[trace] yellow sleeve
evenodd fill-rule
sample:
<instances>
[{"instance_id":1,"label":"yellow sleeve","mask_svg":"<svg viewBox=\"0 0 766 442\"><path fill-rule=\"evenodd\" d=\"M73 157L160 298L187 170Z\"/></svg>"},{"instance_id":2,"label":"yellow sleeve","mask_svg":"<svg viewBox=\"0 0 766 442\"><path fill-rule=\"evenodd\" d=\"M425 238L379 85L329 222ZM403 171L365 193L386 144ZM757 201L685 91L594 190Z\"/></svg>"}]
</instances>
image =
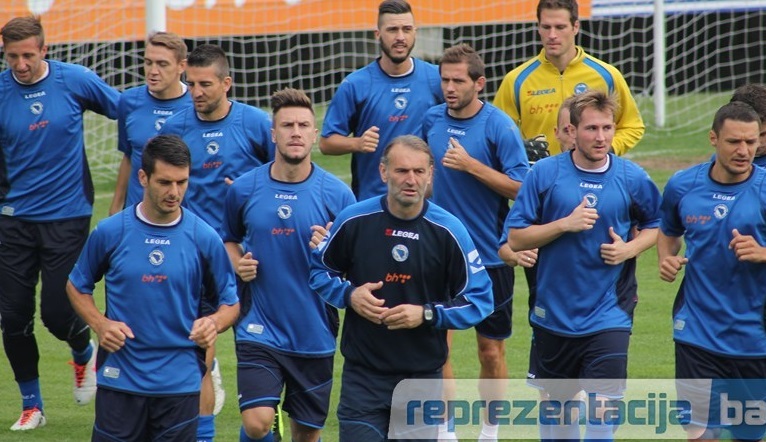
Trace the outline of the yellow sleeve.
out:
<instances>
[{"instance_id":1,"label":"yellow sleeve","mask_svg":"<svg viewBox=\"0 0 766 442\"><path fill-rule=\"evenodd\" d=\"M518 127L520 125L520 115L518 111L518 105L513 89L514 81L513 70L505 76L498 89L493 102L493 105L498 108L511 117Z\"/></svg>"},{"instance_id":2,"label":"yellow sleeve","mask_svg":"<svg viewBox=\"0 0 766 442\"><path fill-rule=\"evenodd\" d=\"M615 93L619 101L619 109L616 118L616 130L612 145L615 153L621 156L637 145L642 138L645 131L645 126L634 98L622 74L615 68L610 65L611 70L615 81Z\"/></svg>"}]
</instances>

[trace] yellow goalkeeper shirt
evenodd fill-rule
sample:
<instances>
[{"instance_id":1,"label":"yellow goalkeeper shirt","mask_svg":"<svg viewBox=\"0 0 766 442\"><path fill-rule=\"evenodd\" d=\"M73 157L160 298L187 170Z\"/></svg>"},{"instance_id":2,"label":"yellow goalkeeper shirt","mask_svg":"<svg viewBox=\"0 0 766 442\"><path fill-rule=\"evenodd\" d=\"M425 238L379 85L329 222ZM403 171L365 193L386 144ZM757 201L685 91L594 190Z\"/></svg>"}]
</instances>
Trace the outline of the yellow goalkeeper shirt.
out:
<instances>
[{"instance_id":1,"label":"yellow goalkeeper shirt","mask_svg":"<svg viewBox=\"0 0 766 442\"><path fill-rule=\"evenodd\" d=\"M493 104L511 116L521 130L522 136L526 139L542 134L546 136L550 144L551 154L560 153L560 146L554 135L560 105L567 97L592 89L601 90L616 95L619 106L616 117L616 131L612 146L617 155L622 155L637 144L643 136L645 127L635 101L623 76L616 68L587 54L578 46L576 56L562 73L545 58L545 49L536 57L526 62L510 72L505 76L497 92Z\"/></svg>"}]
</instances>

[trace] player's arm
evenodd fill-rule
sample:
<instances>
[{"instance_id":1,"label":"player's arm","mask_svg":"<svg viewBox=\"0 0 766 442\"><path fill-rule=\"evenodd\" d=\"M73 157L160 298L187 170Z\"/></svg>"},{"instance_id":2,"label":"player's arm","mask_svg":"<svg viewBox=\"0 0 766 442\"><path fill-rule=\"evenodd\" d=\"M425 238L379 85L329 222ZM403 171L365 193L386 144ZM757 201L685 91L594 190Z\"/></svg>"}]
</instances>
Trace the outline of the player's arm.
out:
<instances>
[{"instance_id":1,"label":"player's arm","mask_svg":"<svg viewBox=\"0 0 766 442\"><path fill-rule=\"evenodd\" d=\"M226 241L225 246L226 250L235 272L239 276L242 281L247 282L254 280L257 275L257 269L259 261L253 258L252 252L243 253L242 247L239 243Z\"/></svg>"},{"instance_id":2,"label":"player's arm","mask_svg":"<svg viewBox=\"0 0 766 442\"><path fill-rule=\"evenodd\" d=\"M631 240L626 242L614 231L613 227L609 227L609 233L612 243L605 243L600 246L601 257L607 265L618 265L629 259L634 258L644 251L656 244L658 228L646 228L638 231L637 235Z\"/></svg>"},{"instance_id":3,"label":"player's arm","mask_svg":"<svg viewBox=\"0 0 766 442\"><path fill-rule=\"evenodd\" d=\"M575 233L592 229L598 217L596 209L587 207L587 201L584 197L580 204L567 216L545 224L533 224L523 228L511 228L509 231L509 239L508 243L512 250L527 250L542 247L553 241L565 233Z\"/></svg>"},{"instance_id":4,"label":"player's arm","mask_svg":"<svg viewBox=\"0 0 766 442\"><path fill-rule=\"evenodd\" d=\"M492 168L470 156L463 146L454 138L450 138L451 148L447 150L442 160L442 164L446 167L455 170L461 171L469 174L488 187L505 198L515 199L521 186L521 182L512 179L503 173Z\"/></svg>"},{"instance_id":5,"label":"player's arm","mask_svg":"<svg viewBox=\"0 0 766 442\"><path fill-rule=\"evenodd\" d=\"M71 281L67 281L66 291L71 304L75 311L83 320L98 336L99 346L110 352L115 352L123 347L127 338L135 338L132 331L126 323L111 320L101 313L97 307L91 293L83 293L77 289Z\"/></svg>"},{"instance_id":6,"label":"player's arm","mask_svg":"<svg viewBox=\"0 0 766 442\"><path fill-rule=\"evenodd\" d=\"M218 334L222 333L234 324L239 315L239 302L231 305L222 304L215 313L195 320L192 327L189 338L202 348L207 348L212 346L217 339Z\"/></svg>"},{"instance_id":7,"label":"player's arm","mask_svg":"<svg viewBox=\"0 0 766 442\"><path fill-rule=\"evenodd\" d=\"M682 237L678 236L669 236L661 230L658 232L657 245L659 272L660 278L665 281L669 282L673 282L681 268L688 262L688 259L677 255L680 253L683 244Z\"/></svg>"},{"instance_id":8,"label":"player's arm","mask_svg":"<svg viewBox=\"0 0 766 442\"><path fill-rule=\"evenodd\" d=\"M350 153L369 153L373 152L377 149L379 142L379 128L376 126L372 126L365 131L360 137L350 136L345 136L338 134L334 134L320 138L319 147L320 151L326 155L340 155Z\"/></svg>"},{"instance_id":9,"label":"player's arm","mask_svg":"<svg viewBox=\"0 0 766 442\"><path fill-rule=\"evenodd\" d=\"M619 114L616 123L615 135L612 144L612 148L617 155L623 155L638 144L644 135L645 130L645 126L636 102L626 82L618 70L614 77L616 81L615 90L618 96L620 107Z\"/></svg>"},{"instance_id":10,"label":"player's arm","mask_svg":"<svg viewBox=\"0 0 766 442\"><path fill-rule=\"evenodd\" d=\"M127 155L123 155L119 168L115 188L115 190L108 214L111 216L123 209L125 204L129 179L132 167L130 159Z\"/></svg>"},{"instance_id":11,"label":"player's arm","mask_svg":"<svg viewBox=\"0 0 766 442\"><path fill-rule=\"evenodd\" d=\"M504 78L499 87L493 101L493 105L498 108L511 117L518 127L521 128L521 120L516 101L517 97L514 96L513 89L513 84L515 80L509 73Z\"/></svg>"},{"instance_id":12,"label":"player's arm","mask_svg":"<svg viewBox=\"0 0 766 442\"><path fill-rule=\"evenodd\" d=\"M744 261L758 263L766 262L766 249L751 235L744 235L739 232L738 229L732 229L732 239L729 244L729 248L734 252L739 261Z\"/></svg>"}]
</instances>

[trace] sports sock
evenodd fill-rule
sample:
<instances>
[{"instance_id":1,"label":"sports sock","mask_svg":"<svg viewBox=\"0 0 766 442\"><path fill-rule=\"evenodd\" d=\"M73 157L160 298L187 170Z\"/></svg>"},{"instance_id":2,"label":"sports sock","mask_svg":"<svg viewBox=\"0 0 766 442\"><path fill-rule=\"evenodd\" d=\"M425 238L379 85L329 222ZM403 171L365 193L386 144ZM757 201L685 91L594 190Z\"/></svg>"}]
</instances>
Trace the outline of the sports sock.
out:
<instances>
[{"instance_id":1,"label":"sports sock","mask_svg":"<svg viewBox=\"0 0 766 442\"><path fill-rule=\"evenodd\" d=\"M479 438L479 440L486 441L497 441L498 439L499 426L490 424L483 422Z\"/></svg>"},{"instance_id":2,"label":"sports sock","mask_svg":"<svg viewBox=\"0 0 766 442\"><path fill-rule=\"evenodd\" d=\"M212 415L200 415L198 419L197 442L213 442L215 435L215 417Z\"/></svg>"},{"instance_id":3,"label":"sports sock","mask_svg":"<svg viewBox=\"0 0 766 442\"><path fill-rule=\"evenodd\" d=\"M248 437L243 427L241 427L240 432L240 437L239 442L273 442L274 440L273 433L268 431L267 435L260 439L255 439Z\"/></svg>"},{"instance_id":4,"label":"sports sock","mask_svg":"<svg viewBox=\"0 0 766 442\"><path fill-rule=\"evenodd\" d=\"M586 442L595 441L599 442L610 441L614 441L614 425L602 423L598 424L593 424L587 421L586 426L584 441Z\"/></svg>"},{"instance_id":5,"label":"sports sock","mask_svg":"<svg viewBox=\"0 0 766 442\"><path fill-rule=\"evenodd\" d=\"M91 357L94 351L93 346L89 344L82 350L78 351L73 348L71 350L74 362L79 365L83 365L87 364Z\"/></svg>"},{"instance_id":6,"label":"sports sock","mask_svg":"<svg viewBox=\"0 0 766 442\"><path fill-rule=\"evenodd\" d=\"M39 378L18 383L19 389L22 396L22 405L23 409L28 409L36 406L38 409L43 410L43 402L40 389Z\"/></svg>"}]
</instances>

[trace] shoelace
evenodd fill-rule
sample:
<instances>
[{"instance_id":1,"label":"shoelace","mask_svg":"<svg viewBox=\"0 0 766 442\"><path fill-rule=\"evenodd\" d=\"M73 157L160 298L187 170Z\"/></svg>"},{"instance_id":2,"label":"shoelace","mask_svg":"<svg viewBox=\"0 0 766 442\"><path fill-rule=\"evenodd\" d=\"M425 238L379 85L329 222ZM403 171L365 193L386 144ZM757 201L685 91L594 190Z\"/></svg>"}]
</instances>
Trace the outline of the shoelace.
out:
<instances>
[{"instance_id":1,"label":"shoelace","mask_svg":"<svg viewBox=\"0 0 766 442\"><path fill-rule=\"evenodd\" d=\"M75 382L77 387L81 387L85 377L87 365L76 364L73 360L68 363L74 367L75 375Z\"/></svg>"},{"instance_id":2,"label":"shoelace","mask_svg":"<svg viewBox=\"0 0 766 442\"><path fill-rule=\"evenodd\" d=\"M20 421L20 425L26 425L32 418L35 413L39 411L39 410L36 406L32 408L23 410L22 415Z\"/></svg>"}]
</instances>

